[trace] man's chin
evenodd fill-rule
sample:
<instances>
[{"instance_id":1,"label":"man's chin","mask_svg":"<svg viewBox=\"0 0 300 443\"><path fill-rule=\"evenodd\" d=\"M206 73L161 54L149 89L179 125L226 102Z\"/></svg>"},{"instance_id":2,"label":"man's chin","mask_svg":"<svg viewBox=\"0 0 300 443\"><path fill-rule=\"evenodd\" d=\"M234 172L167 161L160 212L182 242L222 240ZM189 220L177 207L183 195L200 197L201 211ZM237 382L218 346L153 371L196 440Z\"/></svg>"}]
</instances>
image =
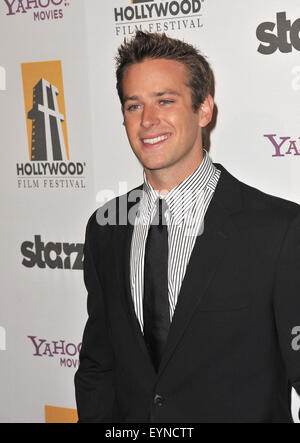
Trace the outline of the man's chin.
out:
<instances>
[{"instance_id":1,"label":"man's chin","mask_svg":"<svg viewBox=\"0 0 300 443\"><path fill-rule=\"evenodd\" d=\"M168 164L161 162L153 163L155 162L148 162L141 165L146 169L152 172L155 171L157 171L165 169L168 167Z\"/></svg>"},{"instance_id":2,"label":"man's chin","mask_svg":"<svg viewBox=\"0 0 300 443\"><path fill-rule=\"evenodd\" d=\"M160 158L154 156L136 155L137 158L142 167L150 171L157 171L161 170L166 169L172 166L176 161L170 159L163 158L163 156L160 156Z\"/></svg>"}]
</instances>

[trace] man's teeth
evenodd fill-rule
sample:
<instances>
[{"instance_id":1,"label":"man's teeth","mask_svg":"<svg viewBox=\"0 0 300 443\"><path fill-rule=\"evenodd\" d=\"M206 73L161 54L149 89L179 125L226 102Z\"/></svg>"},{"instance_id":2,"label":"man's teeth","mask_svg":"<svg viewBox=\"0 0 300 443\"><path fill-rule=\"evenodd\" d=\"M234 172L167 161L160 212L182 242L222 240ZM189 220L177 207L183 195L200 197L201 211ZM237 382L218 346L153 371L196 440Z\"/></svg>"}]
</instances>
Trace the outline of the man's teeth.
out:
<instances>
[{"instance_id":1,"label":"man's teeth","mask_svg":"<svg viewBox=\"0 0 300 443\"><path fill-rule=\"evenodd\" d=\"M166 136L161 136L156 138L148 139L143 139L143 142L149 144L154 144L167 139L168 138L167 134Z\"/></svg>"}]
</instances>

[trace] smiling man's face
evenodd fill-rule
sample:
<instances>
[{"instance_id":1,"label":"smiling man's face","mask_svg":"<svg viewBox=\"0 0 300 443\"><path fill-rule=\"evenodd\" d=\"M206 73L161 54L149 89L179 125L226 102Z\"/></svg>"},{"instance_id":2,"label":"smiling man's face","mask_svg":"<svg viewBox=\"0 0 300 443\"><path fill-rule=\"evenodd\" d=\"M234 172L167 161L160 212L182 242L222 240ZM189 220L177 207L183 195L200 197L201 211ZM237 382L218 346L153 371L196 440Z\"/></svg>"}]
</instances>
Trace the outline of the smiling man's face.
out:
<instances>
[{"instance_id":1,"label":"smiling man's face","mask_svg":"<svg viewBox=\"0 0 300 443\"><path fill-rule=\"evenodd\" d=\"M201 127L206 126L211 119L212 109L208 113L206 108L201 106L197 112L193 112L192 105L191 91L187 84L187 75L185 66L181 63L174 60L162 59L146 59L142 62L133 64L126 70L123 80L124 114L124 120L129 142L135 154L146 170L153 171L167 169L171 170L176 174L180 168L189 168L195 163L195 169L201 161L202 155ZM213 107L212 97L209 106Z\"/></svg>"}]
</instances>

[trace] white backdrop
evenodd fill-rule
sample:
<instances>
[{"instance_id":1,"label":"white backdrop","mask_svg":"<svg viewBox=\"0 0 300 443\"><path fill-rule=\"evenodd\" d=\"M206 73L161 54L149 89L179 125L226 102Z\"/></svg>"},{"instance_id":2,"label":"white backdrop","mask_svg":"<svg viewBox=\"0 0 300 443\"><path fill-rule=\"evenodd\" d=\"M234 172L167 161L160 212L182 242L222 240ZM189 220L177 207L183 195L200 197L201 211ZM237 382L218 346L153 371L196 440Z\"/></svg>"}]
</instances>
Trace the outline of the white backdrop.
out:
<instances>
[{"instance_id":1,"label":"white backdrop","mask_svg":"<svg viewBox=\"0 0 300 443\"><path fill-rule=\"evenodd\" d=\"M78 362L78 351L86 318L86 295L80 267L85 227L89 215L100 203L103 189L120 194L141 183L142 171L127 142L115 86L114 57L118 45L138 28L167 33L196 45L208 58L215 75L216 124L210 133L209 148L212 159L223 164L237 178L266 192L300 203L300 138L299 127L300 105L300 10L298 0L254 0L250 2L234 0L179 0L175 2L164 0L150 0L136 4L128 0L42 0L30 1L0 0L0 127L2 160L0 164L1 206L1 253L0 366L0 422L45 422L45 405L56 407L56 420L75 407L73 378ZM41 77L59 89L58 98L64 98L64 113L59 102L64 138L69 148L69 157L62 162L49 158L40 161L44 168L28 174L39 163L30 157L32 132L28 112L33 106L33 88ZM51 167L60 163L81 165L82 171L51 174ZM295 421L300 402L294 392L293 413ZM17 174L21 164L25 178ZM53 79L61 79L60 89ZM57 67L60 60L61 72Z\"/></svg>"}]
</instances>

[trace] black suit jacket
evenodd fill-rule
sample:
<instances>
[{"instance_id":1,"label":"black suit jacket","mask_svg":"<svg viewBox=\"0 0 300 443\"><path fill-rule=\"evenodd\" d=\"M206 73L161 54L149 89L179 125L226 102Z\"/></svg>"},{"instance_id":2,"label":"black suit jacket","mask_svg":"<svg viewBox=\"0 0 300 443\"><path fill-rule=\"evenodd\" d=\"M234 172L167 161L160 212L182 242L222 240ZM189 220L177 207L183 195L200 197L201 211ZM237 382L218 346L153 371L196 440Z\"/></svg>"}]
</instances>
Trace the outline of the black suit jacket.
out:
<instances>
[{"instance_id":1,"label":"black suit jacket","mask_svg":"<svg viewBox=\"0 0 300 443\"><path fill-rule=\"evenodd\" d=\"M85 282L88 292L88 319L84 333L79 368L75 376L76 396L80 422L180 422L184 423L235 422L267 423L274 422L292 422L290 407L291 385L300 393L300 352L296 346L295 327L300 325L300 208L297 204L267 195L238 181L217 163L221 176L205 218L203 234L197 238L182 285L164 353L158 373L153 368L134 309L130 288L130 248L133 226L121 224L98 226L96 212L89 220L86 233L84 269ZM116 203L116 216L119 205L127 202L128 193L109 203Z\"/></svg>"}]
</instances>

